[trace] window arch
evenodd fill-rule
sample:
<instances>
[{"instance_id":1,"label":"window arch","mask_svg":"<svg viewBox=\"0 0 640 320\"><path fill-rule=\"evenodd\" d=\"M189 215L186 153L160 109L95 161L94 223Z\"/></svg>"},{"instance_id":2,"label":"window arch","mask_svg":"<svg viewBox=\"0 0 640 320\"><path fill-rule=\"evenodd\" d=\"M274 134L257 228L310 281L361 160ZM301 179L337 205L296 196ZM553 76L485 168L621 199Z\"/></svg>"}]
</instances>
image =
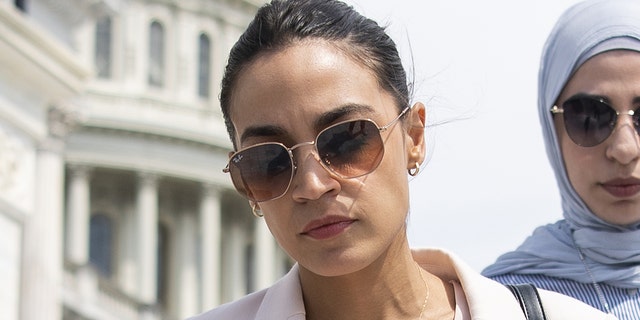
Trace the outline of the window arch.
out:
<instances>
[{"instance_id":1,"label":"window arch","mask_svg":"<svg viewBox=\"0 0 640 320\"><path fill-rule=\"evenodd\" d=\"M113 223L110 217L102 213L98 213L91 216L90 221L90 232L89 255L89 262L103 275L109 278L112 274L113 258L113 244L114 232Z\"/></svg>"},{"instance_id":2,"label":"window arch","mask_svg":"<svg viewBox=\"0 0 640 320\"><path fill-rule=\"evenodd\" d=\"M157 21L153 21L150 26L149 43L149 60L148 79L148 83L153 86L160 87L164 87L165 69L165 31L163 26Z\"/></svg>"},{"instance_id":3,"label":"window arch","mask_svg":"<svg viewBox=\"0 0 640 320\"><path fill-rule=\"evenodd\" d=\"M96 24L95 37L95 64L98 77L103 78L111 78L112 50L112 19L106 15L105 17L99 18Z\"/></svg>"},{"instance_id":4,"label":"window arch","mask_svg":"<svg viewBox=\"0 0 640 320\"><path fill-rule=\"evenodd\" d=\"M199 37L199 45L198 68L198 94L200 97L207 98L210 96L210 85L211 63L211 45L210 38L206 34L202 33Z\"/></svg>"},{"instance_id":5,"label":"window arch","mask_svg":"<svg viewBox=\"0 0 640 320\"><path fill-rule=\"evenodd\" d=\"M27 0L14 0L14 3L15 7L19 9L20 11L25 12L27 11Z\"/></svg>"}]
</instances>

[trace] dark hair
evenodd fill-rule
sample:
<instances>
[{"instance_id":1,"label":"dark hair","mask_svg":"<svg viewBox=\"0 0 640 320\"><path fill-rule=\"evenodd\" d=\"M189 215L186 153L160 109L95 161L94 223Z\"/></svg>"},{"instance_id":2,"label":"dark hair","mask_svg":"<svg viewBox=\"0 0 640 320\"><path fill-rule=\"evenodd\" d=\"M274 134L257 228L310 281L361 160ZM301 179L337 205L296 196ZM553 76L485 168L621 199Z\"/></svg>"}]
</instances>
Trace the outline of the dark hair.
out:
<instances>
[{"instance_id":1,"label":"dark hair","mask_svg":"<svg viewBox=\"0 0 640 320\"><path fill-rule=\"evenodd\" d=\"M276 51L303 39L316 38L335 42L343 51L372 70L383 88L393 95L400 111L409 104L409 93L406 74L394 41L386 34L385 29L372 20L361 15L350 6L338 0L274 0L259 9L252 21L231 50L223 78L220 96L221 107L229 135L235 147L235 130L229 114L230 102L236 80L241 71L260 54Z\"/></svg>"}]
</instances>

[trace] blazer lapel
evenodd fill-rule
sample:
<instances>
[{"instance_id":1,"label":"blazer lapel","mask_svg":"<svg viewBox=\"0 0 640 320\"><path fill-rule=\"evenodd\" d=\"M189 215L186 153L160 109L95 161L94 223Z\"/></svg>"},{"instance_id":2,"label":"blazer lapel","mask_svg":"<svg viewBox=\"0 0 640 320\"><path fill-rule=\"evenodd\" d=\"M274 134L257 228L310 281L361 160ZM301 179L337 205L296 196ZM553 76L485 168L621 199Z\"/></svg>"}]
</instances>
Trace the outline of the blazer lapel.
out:
<instances>
[{"instance_id":1,"label":"blazer lapel","mask_svg":"<svg viewBox=\"0 0 640 320\"><path fill-rule=\"evenodd\" d=\"M269 288L256 315L256 320L305 320L305 312L298 270L297 263L285 276Z\"/></svg>"}]
</instances>

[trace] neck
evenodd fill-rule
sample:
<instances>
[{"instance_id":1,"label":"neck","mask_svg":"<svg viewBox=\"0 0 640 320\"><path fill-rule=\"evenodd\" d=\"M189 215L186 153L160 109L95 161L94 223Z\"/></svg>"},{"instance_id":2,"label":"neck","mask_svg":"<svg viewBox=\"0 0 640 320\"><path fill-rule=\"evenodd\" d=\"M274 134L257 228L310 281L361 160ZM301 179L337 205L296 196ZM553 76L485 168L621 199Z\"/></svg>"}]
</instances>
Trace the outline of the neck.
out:
<instances>
[{"instance_id":1,"label":"neck","mask_svg":"<svg viewBox=\"0 0 640 320\"><path fill-rule=\"evenodd\" d=\"M420 273L425 271L417 269L406 240L393 249L394 245L376 260L363 269L346 275L331 277L326 277L315 274L301 266L300 271L300 276L307 315L307 319L319 320L324 319L417 319L423 306L427 292L423 278L428 277Z\"/></svg>"}]
</instances>

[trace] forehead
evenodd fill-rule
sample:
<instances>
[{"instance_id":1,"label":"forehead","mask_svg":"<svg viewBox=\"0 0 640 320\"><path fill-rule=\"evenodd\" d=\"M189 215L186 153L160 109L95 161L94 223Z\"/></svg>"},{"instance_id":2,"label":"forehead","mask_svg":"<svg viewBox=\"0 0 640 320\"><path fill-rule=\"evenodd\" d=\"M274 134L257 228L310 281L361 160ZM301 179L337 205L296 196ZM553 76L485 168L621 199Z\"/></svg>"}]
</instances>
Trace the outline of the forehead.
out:
<instances>
[{"instance_id":1,"label":"forehead","mask_svg":"<svg viewBox=\"0 0 640 320\"><path fill-rule=\"evenodd\" d=\"M313 119L344 105L366 105L379 114L391 114L396 111L392 98L380 85L372 70L360 62L346 54L332 42L316 40L317 41L303 41L274 52L263 54L247 65L238 77L230 105L230 115L238 136L242 135L243 128L254 125L265 124L282 126L294 122L311 126Z\"/></svg>"},{"instance_id":2,"label":"forehead","mask_svg":"<svg viewBox=\"0 0 640 320\"><path fill-rule=\"evenodd\" d=\"M562 97L579 92L598 94L613 94L633 91L634 94L640 94L640 52L628 50L612 50L594 56L581 65L567 83L563 91Z\"/></svg>"}]
</instances>

